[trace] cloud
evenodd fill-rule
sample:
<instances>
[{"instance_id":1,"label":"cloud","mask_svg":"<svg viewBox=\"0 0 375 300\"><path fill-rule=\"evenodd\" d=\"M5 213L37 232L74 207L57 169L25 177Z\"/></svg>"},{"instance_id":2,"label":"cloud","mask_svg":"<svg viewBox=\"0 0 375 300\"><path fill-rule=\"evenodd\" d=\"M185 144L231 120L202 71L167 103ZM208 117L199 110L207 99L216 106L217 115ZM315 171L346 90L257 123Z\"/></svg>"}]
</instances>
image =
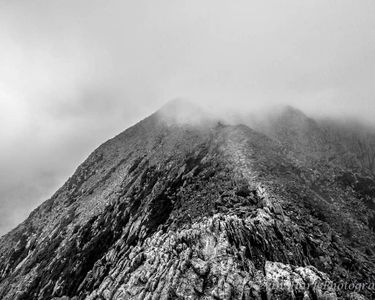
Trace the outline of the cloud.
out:
<instances>
[{"instance_id":1,"label":"cloud","mask_svg":"<svg viewBox=\"0 0 375 300\"><path fill-rule=\"evenodd\" d=\"M182 98L202 103L208 107L237 110L251 109L282 103L292 104L312 114L351 115L373 123L375 86L372 81L375 76L375 2L370 0L356 1L343 0L339 3L329 0L307 1L237 1L233 2L217 0L199 1L192 0L126 1L69 0L65 1L19 1L1 1L0 8L0 136L1 143L0 170L7 179L0 184L0 209L9 218L0 224L0 234L19 223L31 209L52 194L96 146L154 111L171 99Z\"/></svg>"}]
</instances>

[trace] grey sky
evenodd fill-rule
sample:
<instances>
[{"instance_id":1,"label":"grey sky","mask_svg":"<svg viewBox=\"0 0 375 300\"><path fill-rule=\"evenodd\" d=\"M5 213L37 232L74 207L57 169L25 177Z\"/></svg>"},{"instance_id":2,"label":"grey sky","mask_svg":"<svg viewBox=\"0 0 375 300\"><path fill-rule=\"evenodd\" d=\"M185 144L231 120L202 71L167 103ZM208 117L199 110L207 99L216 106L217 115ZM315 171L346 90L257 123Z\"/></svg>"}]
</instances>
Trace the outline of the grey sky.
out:
<instances>
[{"instance_id":1,"label":"grey sky","mask_svg":"<svg viewBox=\"0 0 375 300\"><path fill-rule=\"evenodd\" d=\"M53 193L96 146L155 110L168 100L180 97L215 107L229 107L235 110L277 103L288 103L313 113L344 115L349 114L371 122L375 111L375 0L349 1L344 0L232 1L209 0L205 1L159 1L35 0L0 0L0 235L25 218L30 211Z\"/></svg>"}]
</instances>

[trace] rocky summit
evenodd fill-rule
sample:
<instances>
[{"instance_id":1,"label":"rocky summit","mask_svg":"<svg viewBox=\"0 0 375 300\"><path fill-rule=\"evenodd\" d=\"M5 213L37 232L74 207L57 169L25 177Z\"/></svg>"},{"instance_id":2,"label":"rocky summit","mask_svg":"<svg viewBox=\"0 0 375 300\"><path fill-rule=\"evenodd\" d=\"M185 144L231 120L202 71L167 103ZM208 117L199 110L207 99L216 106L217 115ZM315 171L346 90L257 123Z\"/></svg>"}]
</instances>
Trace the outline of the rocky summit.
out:
<instances>
[{"instance_id":1,"label":"rocky summit","mask_svg":"<svg viewBox=\"0 0 375 300\"><path fill-rule=\"evenodd\" d=\"M207 116L194 106L174 102L98 147L54 195L31 213L25 221L0 239L0 299L143 299L156 300L179 299L220 299L224 300L267 299L372 299L375 295L375 135L371 130L356 124L343 124L337 121L315 120L290 107L284 108L263 121L253 123L250 116L237 123L221 121Z\"/></svg>"}]
</instances>

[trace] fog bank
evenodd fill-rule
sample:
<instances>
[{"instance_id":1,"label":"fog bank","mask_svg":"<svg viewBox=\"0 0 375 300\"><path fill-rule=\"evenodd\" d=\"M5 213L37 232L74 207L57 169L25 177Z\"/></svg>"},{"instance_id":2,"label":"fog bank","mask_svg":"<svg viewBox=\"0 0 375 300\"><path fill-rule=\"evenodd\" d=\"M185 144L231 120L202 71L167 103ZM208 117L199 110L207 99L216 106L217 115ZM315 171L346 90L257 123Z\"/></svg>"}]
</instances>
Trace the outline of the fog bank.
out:
<instances>
[{"instance_id":1,"label":"fog bank","mask_svg":"<svg viewBox=\"0 0 375 300\"><path fill-rule=\"evenodd\" d=\"M166 1L99 1L95 0L33 1L20 0L0 2L0 177L0 234L7 231L25 218L31 210L51 195L72 173L79 163L101 143L154 111L171 99L181 98L200 103L222 113L251 111L283 104L293 105L312 115L356 118L368 123L374 123L375 107L375 17L375 2L370 0L356 1L260 1Z\"/></svg>"}]
</instances>

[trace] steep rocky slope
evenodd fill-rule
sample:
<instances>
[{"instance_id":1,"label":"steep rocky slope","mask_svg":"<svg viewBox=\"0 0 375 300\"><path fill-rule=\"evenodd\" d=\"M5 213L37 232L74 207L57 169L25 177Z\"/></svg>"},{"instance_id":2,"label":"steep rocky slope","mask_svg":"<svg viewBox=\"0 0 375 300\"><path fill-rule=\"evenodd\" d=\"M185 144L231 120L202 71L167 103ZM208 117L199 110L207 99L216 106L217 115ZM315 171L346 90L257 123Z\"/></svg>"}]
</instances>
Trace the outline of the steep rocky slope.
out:
<instances>
[{"instance_id":1,"label":"steep rocky slope","mask_svg":"<svg viewBox=\"0 0 375 300\"><path fill-rule=\"evenodd\" d=\"M288 109L267 125L255 130L245 125L227 125L212 119L206 119L194 108L173 103L98 147L54 195L31 214L28 219L0 240L0 299L364 299L373 297L375 279L373 201L375 183L371 171L344 164L337 149L352 145L345 137L338 140L331 137L328 127L308 118L298 111ZM338 159L332 159L327 153L337 153Z\"/></svg>"}]
</instances>

